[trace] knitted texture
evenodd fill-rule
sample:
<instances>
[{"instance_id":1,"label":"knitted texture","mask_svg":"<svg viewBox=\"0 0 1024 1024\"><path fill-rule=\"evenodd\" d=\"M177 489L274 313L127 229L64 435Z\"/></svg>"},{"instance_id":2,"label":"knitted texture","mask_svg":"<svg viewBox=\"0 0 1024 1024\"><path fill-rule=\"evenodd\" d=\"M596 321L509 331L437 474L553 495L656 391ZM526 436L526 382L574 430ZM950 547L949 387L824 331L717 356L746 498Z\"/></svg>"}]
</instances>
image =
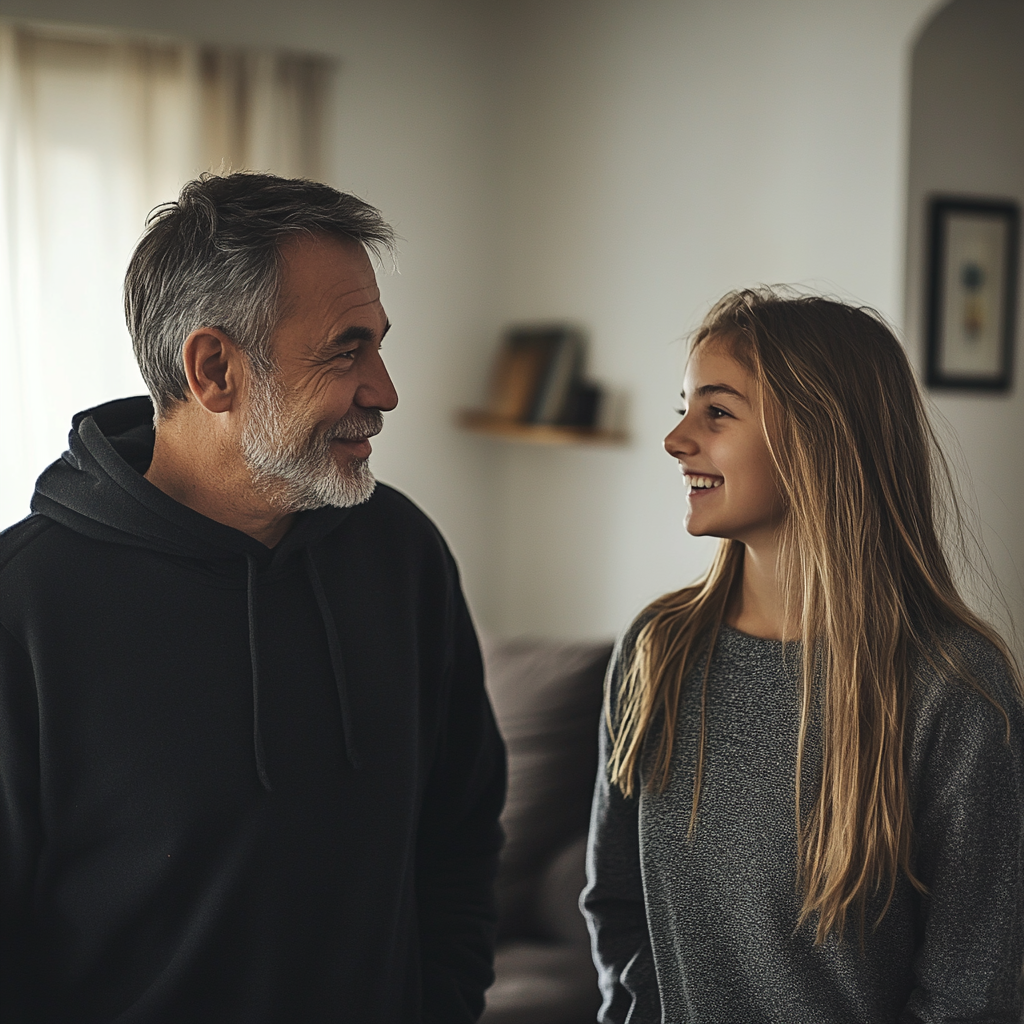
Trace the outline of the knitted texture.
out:
<instances>
[{"instance_id":1,"label":"knitted texture","mask_svg":"<svg viewBox=\"0 0 1024 1024\"><path fill-rule=\"evenodd\" d=\"M915 833L915 870L930 892L922 898L901 874L890 909L874 929L886 893L869 899L863 950L852 920L844 937L814 946L813 922L797 931L795 772L800 700L798 646L752 637L724 626L715 647L709 678L705 762L700 808L693 838L688 833L700 727L700 667L687 678L676 729L670 781L664 792L627 800L607 782L608 735L604 729L584 897L605 999L599 1021L644 1024L688 1022L912 1022L965 1021L1016 1024L1022 1015L1021 968L1024 958L1024 724L1003 660L987 642L963 629L953 638L968 664L1011 715L1011 739L1006 743L1004 718L982 697L963 683L942 681L927 667L917 673L906 733L906 760ZM811 717L803 778L805 809L817 795L820 776L820 723ZM620 643L609 682L615 694L638 628L634 626Z\"/></svg>"}]
</instances>

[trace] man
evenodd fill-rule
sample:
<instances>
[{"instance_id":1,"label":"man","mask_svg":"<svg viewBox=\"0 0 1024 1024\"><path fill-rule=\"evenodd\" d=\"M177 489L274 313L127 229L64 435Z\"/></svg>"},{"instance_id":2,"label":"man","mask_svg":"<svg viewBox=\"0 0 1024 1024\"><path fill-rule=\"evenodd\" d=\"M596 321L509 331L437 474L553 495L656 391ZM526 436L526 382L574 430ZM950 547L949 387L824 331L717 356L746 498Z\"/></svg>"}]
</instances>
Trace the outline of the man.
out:
<instances>
[{"instance_id":1,"label":"man","mask_svg":"<svg viewBox=\"0 0 1024 1024\"><path fill-rule=\"evenodd\" d=\"M490 981L494 917L491 893L504 788L504 753L483 688L479 652L451 556L432 524L403 495L375 483L367 465L371 441L398 399L379 352L388 324L367 252L392 248L392 234L375 209L324 185L237 173L193 181L153 218L129 265L124 297L135 351L152 397L120 400L75 416L68 452L39 478L31 516L0 537L0 1016L6 1024L41 1021L139 1024L474 1021Z\"/></svg>"}]
</instances>

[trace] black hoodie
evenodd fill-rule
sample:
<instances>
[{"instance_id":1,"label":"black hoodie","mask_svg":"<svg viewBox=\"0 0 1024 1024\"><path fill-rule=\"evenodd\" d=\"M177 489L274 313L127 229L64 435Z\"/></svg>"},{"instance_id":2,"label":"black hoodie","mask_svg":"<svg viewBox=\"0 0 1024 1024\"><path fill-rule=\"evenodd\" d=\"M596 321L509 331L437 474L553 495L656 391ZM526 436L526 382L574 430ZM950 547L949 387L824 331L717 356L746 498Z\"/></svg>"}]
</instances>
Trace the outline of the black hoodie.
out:
<instances>
[{"instance_id":1,"label":"black hoodie","mask_svg":"<svg viewBox=\"0 0 1024 1024\"><path fill-rule=\"evenodd\" d=\"M152 404L141 397L110 403L75 417L68 453L42 473L29 517L0 536L0 1016L5 1023L34 1022L138 1024L473 1021L490 980L494 917L491 890L500 839L498 819L504 792L504 754L484 690L478 647L451 556L432 523L405 497L382 485L364 506L303 512L275 549L177 503L143 478L153 448Z\"/></svg>"}]
</instances>

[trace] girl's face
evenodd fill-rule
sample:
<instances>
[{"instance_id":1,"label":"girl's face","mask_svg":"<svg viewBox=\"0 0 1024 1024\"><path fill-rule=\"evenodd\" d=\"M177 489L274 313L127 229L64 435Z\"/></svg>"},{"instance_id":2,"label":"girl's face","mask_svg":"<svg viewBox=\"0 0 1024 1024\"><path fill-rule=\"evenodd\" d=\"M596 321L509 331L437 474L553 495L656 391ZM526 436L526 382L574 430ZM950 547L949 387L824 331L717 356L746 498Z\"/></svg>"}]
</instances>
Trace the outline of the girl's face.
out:
<instances>
[{"instance_id":1,"label":"girl's face","mask_svg":"<svg viewBox=\"0 0 1024 1024\"><path fill-rule=\"evenodd\" d=\"M682 421L665 439L665 449L676 459L688 485L686 528L691 535L733 539L753 546L773 542L784 516L784 506L762 428L754 378L730 353L725 343L713 340L702 344L689 359L684 378Z\"/></svg>"}]
</instances>

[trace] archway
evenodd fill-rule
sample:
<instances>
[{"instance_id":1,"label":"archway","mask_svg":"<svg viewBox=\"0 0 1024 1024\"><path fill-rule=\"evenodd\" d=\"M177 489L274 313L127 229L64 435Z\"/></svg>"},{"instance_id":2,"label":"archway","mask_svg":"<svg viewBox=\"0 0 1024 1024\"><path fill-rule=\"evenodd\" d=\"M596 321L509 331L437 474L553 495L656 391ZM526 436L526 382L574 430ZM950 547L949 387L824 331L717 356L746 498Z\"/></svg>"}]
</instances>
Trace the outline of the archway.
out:
<instances>
[{"instance_id":1,"label":"archway","mask_svg":"<svg viewBox=\"0 0 1024 1024\"><path fill-rule=\"evenodd\" d=\"M925 355L930 200L938 195L1010 202L1024 208L1024 13L1024 4L1010 0L955 0L937 12L921 32L912 52L909 140L905 310L908 346L917 366L923 370ZM1024 622L1024 527L1020 524L1024 497L1024 389L1021 384L1024 367L1024 321L1018 262L1016 286L1015 348L1010 390L1000 393L966 389L931 390L932 402L949 426L966 472L963 489L968 511L977 511L989 557L1019 628Z\"/></svg>"}]
</instances>

